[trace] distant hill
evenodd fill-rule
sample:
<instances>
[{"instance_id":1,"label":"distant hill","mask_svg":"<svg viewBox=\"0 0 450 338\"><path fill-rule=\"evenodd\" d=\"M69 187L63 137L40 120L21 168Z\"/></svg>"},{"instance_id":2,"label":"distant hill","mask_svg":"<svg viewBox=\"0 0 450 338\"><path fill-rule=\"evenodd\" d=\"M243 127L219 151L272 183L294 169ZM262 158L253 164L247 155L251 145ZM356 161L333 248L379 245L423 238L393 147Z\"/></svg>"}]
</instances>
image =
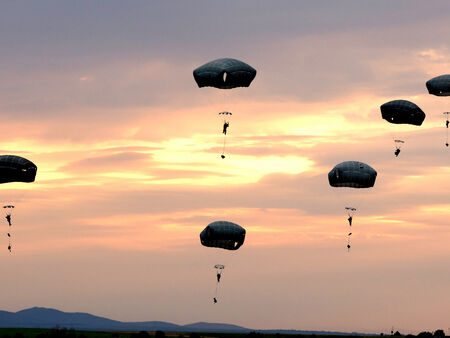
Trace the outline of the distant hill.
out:
<instances>
[{"instance_id":1,"label":"distant hill","mask_svg":"<svg viewBox=\"0 0 450 338\"><path fill-rule=\"evenodd\" d=\"M5 328L53 328L57 327L79 330L100 330L123 331L154 331L159 330L177 332L193 332L197 331L208 332L250 332L250 329L234 325L218 323L195 323L187 325L179 325L167 322L157 321L135 322L123 322L114 320L85 313L70 313L48 308L36 307L31 308L15 312L0 311L0 327Z\"/></svg>"},{"instance_id":2,"label":"distant hill","mask_svg":"<svg viewBox=\"0 0 450 338\"><path fill-rule=\"evenodd\" d=\"M15 312L0 311L0 327L5 328L53 328L57 327L77 330L98 331L102 330L109 331L155 331L159 330L169 332L195 332L246 333L254 330L232 324L199 322L186 325L179 325L167 322L157 321L135 322L123 322L114 320L85 313L70 313L48 308L36 307L31 308ZM255 330L260 332L300 333L311 334L346 334L341 332L309 331L285 330Z\"/></svg>"}]
</instances>

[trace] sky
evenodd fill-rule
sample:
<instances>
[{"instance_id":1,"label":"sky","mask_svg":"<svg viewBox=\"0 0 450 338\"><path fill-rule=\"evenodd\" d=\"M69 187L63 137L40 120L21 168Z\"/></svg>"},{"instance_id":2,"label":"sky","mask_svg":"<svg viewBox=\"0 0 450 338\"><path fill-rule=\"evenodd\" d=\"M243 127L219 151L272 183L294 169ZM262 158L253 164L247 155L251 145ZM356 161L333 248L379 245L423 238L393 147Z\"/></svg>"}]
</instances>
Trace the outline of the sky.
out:
<instances>
[{"instance_id":1,"label":"sky","mask_svg":"<svg viewBox=\"0 0 450 338\"><path fill-rule=\"evenodd\" d=\"M46 1L5 1L0 3L0 115L2 119L1 153L26 157L38 166L36 182L29 184L4 184L0 186L1 203L16 205L13 217L13 252L7 252L7 223L4 219L0 255L2 310L15 311L38 305L73 312L86 312L123 321L160 320L183 324L201 321L231 323L257 329L335 330L386 333L393 328L407 334L444 329L448 334L450 294L450 149L445 147L445 120L442 112L450 111L450 98L429 95L424 83L432 77L450 73L450 3L446 1L383 0L375 1L195 1L85 1L68 2ZM223 91L212 88L198 88L192 76L193 69L219 57L232 57L248 63L258 71L250 87ZM350 159L367 163L379 173L373 189L338 189L329 187L327 175L334 165ZM247 229L245 244L235 252L200 246L199 234L207 224L217 220L233 221ZM391 125L381 118L379 105L394 99L412 100L427 114L423 126ZM223 139L220 110L234 113L228 130L226 159L220 159ZM352 250L346 251L348 226L345 205L358 205L353 222ZM214 305L215 276L214 263L226 265L219 290L219 303ZM395 159L393 138L406 140L399 157Z\"/></svg>"}]
</instances>

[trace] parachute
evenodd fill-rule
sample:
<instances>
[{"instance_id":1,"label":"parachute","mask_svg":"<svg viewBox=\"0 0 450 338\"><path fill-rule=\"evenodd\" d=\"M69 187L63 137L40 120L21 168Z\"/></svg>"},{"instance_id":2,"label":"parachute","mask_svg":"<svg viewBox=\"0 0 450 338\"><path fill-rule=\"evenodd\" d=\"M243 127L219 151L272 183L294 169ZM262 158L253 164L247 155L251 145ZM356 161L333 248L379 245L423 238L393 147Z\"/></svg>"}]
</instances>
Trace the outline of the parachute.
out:
<instances>
[{"instance_id":1,"label":"parachute","mask_svg":"<svg viewBox=\"0 0 450 338\"><path fill-rule=\"evenodd\" d=\"M347 210L348 214L352 216L356 210L356 208L352 207L345 207L345 210Z\"/></svg>"},{"instance_id":2,"label":"parachute","mask_svg":"<svg viewBox=\"0 0 450 338\"><path fill-rule=\"evenodd\" d=\"M10 214L11 212L10 208L11 209L14 209L15 206L13 205L7 205L3 206L3 208L5 212L5 214Z\"/></svg>"},{"instance_id":3,"label":"parachute","mask_svg":"<svg viewBox=\"0 0 450 338\"><path fill-rule=\"evenodd\" d=\"M19 156L11 155L0 155L0 183L22 182L27 183L34 182L35 180L37 170L37 166L29 160ZM7 221L10 227L12 224L12 219L11 221L12 212L15 206L10 204L3 206L3 210ZM8 235L9 241L8 249L11 253L11 231L8 231Z\"/></svg>"},{"instance_id":4,"label":"parachute","mask_svg":"<svg viewBox=\"0 0 450 338\"><path fill-rule=\"evenodd\" d=\"M426 115L417 105L412 102L405 100L395 100L384 103L380 107L382 118L392 124L406 124L418 126L422 125ZM396 149L394 153L397 158L400 152L401 143L406 143L402 140L394 139Z\"/></svg>"},{"instance_id":5,"label":"parachute","mask_svg":"<svg viewBox=\"0 0 450 338\"><path fill-rule=\"evenodd\" d=\"M356 161L347 161L341 163L337 165L329 172L328 177L330 186L335 187L363 188L369 188L374 186L377 175L376 171L368 165L364 163Z\"/></svg>"},{"instance_id":6,"label":"parachute","mask_svg":"<svg viewBox=\"0 0 450 338\"><path fill-rule=\"evenodd\" d=\"M438 96L450 96L450 74L445 74L447 75L443 75L435 77L431 79L426 82L426 86L428 90L429 94L435 95Z\"/></svg>"},{"instance_id":7,"label":"parachute","mask_svg":"<svg viewBox=\"0 0 450 338\"><path fill-rule=\"evenodd\" d=\"M377 175L377 172L370 166L364 163L356 161L346 161L335 166L328 174L328 178L330 186L340 188L348 188L361 189L370 188L374 186ZM352 233L351 229L354 213L358 208L348 206L344 208L348 214L349 230L347 238L348 242L347 247L350 251L350 237Z\"/></svg>"},{"instance_id":8,"label":"parachute","mask_svg":"<svg viewBox=\"0 0 450 338\"><path fill-rule=\"evenodd\" d=\"M199 88L206 87L212 87L220 89L231 89L239 87L249 87L256 75L256 70L249 65L239 60L230 58L220 58L207 63L195 69L193 73L194 78Z\"/></svg>"},{"instance_id":9,"label":"parachute","mask_svg":"<svg viewBox=\"0 0 450 338\"><path fill-rule=\"evenodd\" d=\"M28 160L22 157L13 155L0 155L0 183L20 182L24 182L29 183L35 181L35 179L37 168L35 164Z\"/></svg>"},{"instance_id":10,"label":"parachute","mask_svg":"<svg viewBox=\"0 0 450 338\"><path fill-rule=\"evenodd\" d=\"M426 84L429 94L437 96L450 96L450 73L445 75L441 75L433 78L427 81ZM446 140L445 144L448 148L449 144L448 134L449 120L449 112L445 112L443 113L446 118Z\"/></svg>"},{"instance_id":11,"label":"parachute","mask_svg":"<svg viewBox=\"0 0 450 338\"><path fill-rule=\"evenodd\" d=\"M202 246L220 248L228 250L236 250L240 248L244 243L245 237L246 232L244 228L234 223L225 221L217 221L209 224L200 234L200 238Z\"/></svg>"},{"instance_id":12,"label":"parachute","mask_svg":"<svg viewBox=\"0 0 450 338\"><path fill-rule=\"evenodd\" d=\"M252 67L242 61L230 58L221 58L207 63L195 69L193 73L194 78L199 88L206 87L211 87L219 89L231 89L241 87L249 87L256 75L256 70ZM224 117L223 126L223 133L226 137L227 129L229 126L229 122L226 115L232 115L231 113L226 111L218 114ZM221 158L225 160L225 154L226 138L224 137L223 147L222 151Z\"/></svg>"},{"instance_id":13,"label":"parachute","mask_svg":"<svg viewBox=\"0 0 450 338\"><path fill-rule=\"evenodd\" d=\"M405 100L394 100L385 103L380 106L382 117L384 119L390 123L397 124L409 124L418 126L422 125L426 115L417 105L412 102Z\"/></svg>"},{"instance_id":14,"label":"parachute","mask_svg":"<svg viewBox=\"0 0 450 338\"><path fill-rule=\"evenodd\" d=\"M243 245L245 238L246 230L238 224L226 221L216 221L209 224L200 234L200 241L203 246L223 249L228 250L237 250ZM214 303L217 303L217 298L220 280L225 266L221 264L217 264L213 267L216 269L216 276L217 280L214 299Z\"/></svg>"}]
</instances>

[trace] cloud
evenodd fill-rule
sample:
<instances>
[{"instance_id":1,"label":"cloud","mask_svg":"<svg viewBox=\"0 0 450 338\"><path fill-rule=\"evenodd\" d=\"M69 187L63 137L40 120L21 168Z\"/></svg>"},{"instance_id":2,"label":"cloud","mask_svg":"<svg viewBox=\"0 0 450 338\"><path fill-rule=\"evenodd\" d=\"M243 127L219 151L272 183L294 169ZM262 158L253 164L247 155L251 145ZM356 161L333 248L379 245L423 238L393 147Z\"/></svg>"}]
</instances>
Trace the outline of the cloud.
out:
<instances>
[{"instance_id":1,"label":"cloud","mask_svg":"<svg viewBox=\"0 0 450 338\"><path fill-rule=\"evenodd\" d=\"M131 167L133 171L138 168L141 168L146 165L146 160L151 159L151 155L137 152L122 152L120 153L103 156L91 157L72 162L59 169L64 172L73 173L92 173L115 172L123 171Z\"/></svg>"}]
</instances>

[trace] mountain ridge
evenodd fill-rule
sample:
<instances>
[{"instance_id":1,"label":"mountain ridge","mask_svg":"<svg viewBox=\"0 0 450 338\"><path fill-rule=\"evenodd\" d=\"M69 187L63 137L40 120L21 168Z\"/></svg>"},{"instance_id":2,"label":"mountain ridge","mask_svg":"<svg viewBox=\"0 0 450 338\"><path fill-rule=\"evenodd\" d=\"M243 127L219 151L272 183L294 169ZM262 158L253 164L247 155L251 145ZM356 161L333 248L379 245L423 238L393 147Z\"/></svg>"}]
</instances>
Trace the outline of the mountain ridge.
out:
<instances>
[{"instance_id":1,"label":"mountain ridge","mask_svg":"<svg viewBox=\"0 0 450 338\"><path fill-rule=\"evenodd\" d=\"M32 307L15 312L11 312L0 310L0 327L5 328L54 328L58 327L63 328L79 330L106 331L156 331L158 330L170 332L212 332L247 333L253 331L272 333L278 332L289 333L350 335L358 335L358 333L330 332L331 331L289 330L282 329L276 330L256 330L232 324L222 323L195 322L190 324L182 325L161 321L151 321L129 322L120 321L98 316L83 312L66 312L55 309L42 307Z\"/></svg>"}]
</instances>

